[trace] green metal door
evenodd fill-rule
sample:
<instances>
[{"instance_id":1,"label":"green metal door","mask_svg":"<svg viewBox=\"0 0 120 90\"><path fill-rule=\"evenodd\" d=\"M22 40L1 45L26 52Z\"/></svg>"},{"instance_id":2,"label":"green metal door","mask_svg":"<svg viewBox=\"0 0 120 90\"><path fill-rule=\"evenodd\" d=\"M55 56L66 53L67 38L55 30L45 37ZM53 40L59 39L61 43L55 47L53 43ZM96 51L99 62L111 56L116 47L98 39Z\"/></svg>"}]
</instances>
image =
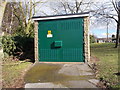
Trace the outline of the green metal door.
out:
<instances>
[{"instance_id":1,"label":"green metal door","mask_svg":"<svg viewBox=\"0 0 120 90\"><path fill-rule=\"evenodd\" d=\"M66 19L50 20L39 21L39 26L38 24L39 29L38 30L38 41L39 61L42 62L84 62L84 42L84 36L83 29L84 31L83 22L83 18L73 18L69 19Z\"/></svg>"}]
</instances>

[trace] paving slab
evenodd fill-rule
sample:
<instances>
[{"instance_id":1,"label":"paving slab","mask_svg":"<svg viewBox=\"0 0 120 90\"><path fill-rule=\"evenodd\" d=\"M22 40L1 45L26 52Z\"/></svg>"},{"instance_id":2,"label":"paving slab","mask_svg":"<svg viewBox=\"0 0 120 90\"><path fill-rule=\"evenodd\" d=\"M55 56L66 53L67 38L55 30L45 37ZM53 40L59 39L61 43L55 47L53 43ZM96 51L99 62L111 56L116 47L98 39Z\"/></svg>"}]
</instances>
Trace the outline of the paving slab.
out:
<instances>
[{"instance_id":1,"label":"paving slab","mask_svg":"<svg viewBox=\"0 0 120 90\"><path fill-rule=\"evenodd\" d=\"M72 64L66 64L57 72L60 74L68 75L75 76L79 76L79 73L77 69L76 65Z\"/></svg>"},{"instance_id":2,"label":"paving slab","mask_svg":"<svg viewBox=\"0 0 120 90\"><path fill-rule=\"evenodd\" d=\"M85 80L82 80L78 81L68 81L67 84L69 88L98 88L96 86L89 82Z\"/></svg>"},{"instance_id":3,"label":"paving slab","mask_svg":"<svg viewBox=\"0 0 120 90\"><path fill-rule=\"evenodd\" d=\"M82 71L78 70L80 76L92 75L94 75L94 73L86 71Z\"/></svg>"},{"instance_id":4,"label":"paving slab","mask_svg":"<svg viewBox=\"0 0 120 90\"><path fill-rule=\"evenodd\" d=\"M95 85L97 85L99 82L99 80L95 79L89 79L91 80L87 80Z\"/></svg>"},{"instance_id":5,"label":"paving slab","mask_svg":"<svg viewBox=\"0 0 120 90\"><path fill-rule=\"evenodd\" d=\"M65 88L65 90L68 89L66 90L71 90L71 88L89 88L89 90L91 89L92 90L91 88L97 88L95 83L99 82L95 79L94 78L94 74L91 68L86 64L62 64L60 68L55 70L58 70L54 72L54 71L53 69L52 74L54 78L52 79L55 79L47 82L48 79L49 81L49 79L44 78L44 74L43 76L40 76L40 78L44 79L42 78L47 79L43 81L46 81L44 82L41 81L37 83L33 83L29 82L31 83L28 82L25 86L25 88L50 88L50 90L54 90L52 89L55 88L55 90L57 89L58 90L60 88ZM47 73L49 74L46 73L45 75L48 76L46 75L50 76L48 77L51 78L50 71L49 69L43 69L47 67L46 66L45 67L38 67L45 70L45 72L49 72ZM49 66L46 68L49 68L53 65L51 64L46 64L49 65ZM57 67L57 63L55 67L54 65L54 68ZM60 84L56 84L55 82L59 83ZM59 78L60 76L60 80L56 78ZM43 72L37 71L41 73ZM37 74L38 80L39 78ZM43 64L42 64L43 66L45 65ZM64 76L65 74L67 76ZM41 64L39 65L41 66ZM35 73L34 75L36 75ZM62 74L63 76L61 76Z\"/></svg>"},{"instance_id":6,"label":"paving slab","mask_svg":"<svg viewBox=\"0 0 120 90\"><path fill-rule=\"evenodd\" d=\"M84 71L92 71L92 69L86 64L78 64L75 66L79 69L77 70Z\"/></svg>"},{"instance_id":7,"label":"paving slab","mask_svg":"<svg viewBox=\"0 0 120 90\"><path fill-rule=\"evenodd\" d=\"M78 76L81 75L79 76L88 75L94 75L94 74L91 69L87 64L65 64L59 71L58 73L68 75L74 76Z\"/></svg>"},{"instance_id":8,"label":"paving slab","mask_svg":"<svg viewBox=\"0 0 120 90\"><path fill-rule=\"evenodd\" d=\"M25 86L25 88L68 88L60 84L47 83L27 83Z\"/></svg>"}]
</instances>

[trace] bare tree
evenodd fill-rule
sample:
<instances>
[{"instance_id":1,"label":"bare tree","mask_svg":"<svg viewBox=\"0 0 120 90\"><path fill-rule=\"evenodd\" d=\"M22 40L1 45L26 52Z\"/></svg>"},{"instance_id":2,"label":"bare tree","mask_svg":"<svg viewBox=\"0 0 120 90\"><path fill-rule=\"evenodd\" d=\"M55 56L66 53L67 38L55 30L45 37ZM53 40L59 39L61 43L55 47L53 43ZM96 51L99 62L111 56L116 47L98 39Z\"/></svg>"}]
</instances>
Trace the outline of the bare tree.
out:
<instances>
[{"instance_id":1,"label":"bare tree","mask_svg":"<svg viewBox=\"0 0 120 90\"><path fill-rule=\"evenodd\" d=\"M37 1L33 0L24 0L23 2L19 2L19 0L18 1L16 0L16 2L7 2L7 5L5 11L3 22L2 26L7 33L13 33L18 26L20 26L24 27L24 30L23 31L27 34L25 35L29 35L30 31L30 29L32 22L31 20L35 13L35 7L42 2L40 1L42 0L38 1L40 0Z\"/></svg>"},{"instance_id":2,"label":"bare tree","mask_svg":"<svg viewBox=\"0 0 120 90\"><path fill-rule=\"evenodd\" d=\"M18 22L14 15L13 14L13 10L12 6L16 4L14 3L10 3L10 2L6 4L6 8L5 9L3 18L2 23L2 30L8 33L12 33L16 28L17 25L18 27ZM19 15L20 15L20 14L19 13Z\"/></svg>"},{"instance_id":3,"label":"bare tree","mask_svg":"<svg viewBox=\"0 0 120 90\"><path fill-rule=\"evenodd\" d=\"M89 11L90 9L91 4L93 3L92 0L57 0L57 1L53 3L53 1L50 6L52 7L49 7L53 10L53 14L69 14L80 13Z\"/></svg>"},{"instance_id":4,"label":"bare tree","mask_svg":"<svg viewBox=\"0 0 120 90\"><path fill-rule=\"evenodd\" d=\"M37 4L41 3L41 1L37 1L37 3L35 0L31 0L27 1L29 0L24 0L24 2L18 2L20 3L16 6L13 6L14 10L14 15L18 18L19 22L21 19L23 21L23 25L25 28L26 35L27 33L28 35L30 31L29 30L29 29L31 25L31 20L35 13L35 8L37 5ZM19 8L19 13L23 14L22 15L22 17L20 17L17 11Z\"/></svg>"},{"instance_id":5,"label":"bare tree","mask_svg":"<svg viewBox=\"0 0 120 90\"><path fill-rule=\"evenodd\" d=\"M96 6L96 10L92 11L94 12L93 16L95 16L100 19L101 18L105 19L103 20L109 19L110 21L110 19L115 21L117 24L116 37L116 41L115 48L117 48L119 43L119 37L120 23L120 5L119 7L118 2L120 2L119 0L111 0L108 2L102 3L102 5L93 4Z\"/></svg>"},{"instance_id":6,"label":"bare tree","mask_svg":"<svg viewBox=\"0 0 120 90\"><path fill-rule=\"evenodd\" d=\"M3 16L6 5L6 2L2 1L0 1L0 29L1 31L1 27Z\"/></svg>"}]
</instances>

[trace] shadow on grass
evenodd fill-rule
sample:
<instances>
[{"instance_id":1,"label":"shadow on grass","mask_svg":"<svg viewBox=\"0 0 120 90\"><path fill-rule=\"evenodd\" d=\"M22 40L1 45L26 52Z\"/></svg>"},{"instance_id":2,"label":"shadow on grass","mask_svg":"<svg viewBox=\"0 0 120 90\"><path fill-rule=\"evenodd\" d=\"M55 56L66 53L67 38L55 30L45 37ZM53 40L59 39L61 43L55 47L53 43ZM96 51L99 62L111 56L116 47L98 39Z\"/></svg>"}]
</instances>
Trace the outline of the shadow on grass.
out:
<instances>
[{"instance_id":1,"label":"shadow on grass","mask_svg":"<svg viewBox=\"0 0 120 90\"><path fill-rule=\"evenodd\" d=\"M119 76L120 76L120 72L116 73L113 74Z\"/></svg>"}]
</instances>

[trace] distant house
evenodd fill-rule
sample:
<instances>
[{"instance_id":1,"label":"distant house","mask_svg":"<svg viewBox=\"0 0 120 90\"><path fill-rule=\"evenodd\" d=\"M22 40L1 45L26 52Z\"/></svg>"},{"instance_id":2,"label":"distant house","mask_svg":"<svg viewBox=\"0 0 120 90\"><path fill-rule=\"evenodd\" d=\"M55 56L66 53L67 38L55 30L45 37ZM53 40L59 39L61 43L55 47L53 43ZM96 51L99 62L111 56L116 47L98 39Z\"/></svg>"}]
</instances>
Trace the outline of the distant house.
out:
<instances>
[{"instance_id":1,"label":"distant house","mask_svg":"<svg viewBox=\"0 0 120 90\"><path fill-rule=\"evenodd\" d=\"M97 38L97 43L101 43L112 42L112 38L108 38L108 41L107 38Z\"/></svg>"}]
</instances>

